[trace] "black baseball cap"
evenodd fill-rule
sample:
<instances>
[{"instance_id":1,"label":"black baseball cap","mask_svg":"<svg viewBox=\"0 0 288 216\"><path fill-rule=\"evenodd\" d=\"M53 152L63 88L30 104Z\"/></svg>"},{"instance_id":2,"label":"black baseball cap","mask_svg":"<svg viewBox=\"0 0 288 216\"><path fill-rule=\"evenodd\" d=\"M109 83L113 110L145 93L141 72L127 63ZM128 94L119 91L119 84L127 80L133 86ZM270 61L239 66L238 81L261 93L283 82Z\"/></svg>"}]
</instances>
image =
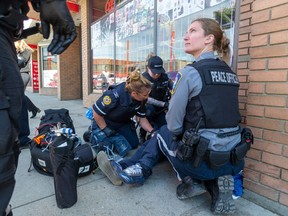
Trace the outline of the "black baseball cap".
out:
<instances>
[{"instance_id":1,"label":"black baseball cap","mask_svg":"<svg viewBox=\"0 0 288 216\"><path fill-rule=\"evenodd\" d=\"M163 67L163 60L158 56L153 56L149 58L147 67L154 73L156 74L165 73L165 69Z\"/></svg>"}]
</instances>

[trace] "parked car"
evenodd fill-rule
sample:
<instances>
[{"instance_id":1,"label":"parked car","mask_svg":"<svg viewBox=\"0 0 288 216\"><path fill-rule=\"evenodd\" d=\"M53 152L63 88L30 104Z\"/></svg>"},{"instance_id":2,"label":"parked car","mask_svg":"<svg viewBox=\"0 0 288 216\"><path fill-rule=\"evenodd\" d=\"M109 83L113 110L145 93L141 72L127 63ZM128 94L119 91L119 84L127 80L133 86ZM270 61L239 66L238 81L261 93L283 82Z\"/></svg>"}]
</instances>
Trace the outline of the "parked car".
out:
<instances>
[{"instance_id":1,"label":"parked car","mask_svg":"<svg viewBox=\"0 0 288 216\"><path fill-rule=\"evenodd\" d=\"M99 74L101 75L96 76L98 75L94 75L93 78L93 88L96 89L100 89L107 88L109 84L107 81L107 79L104 74Z\"/></svg>"}]
</instances>

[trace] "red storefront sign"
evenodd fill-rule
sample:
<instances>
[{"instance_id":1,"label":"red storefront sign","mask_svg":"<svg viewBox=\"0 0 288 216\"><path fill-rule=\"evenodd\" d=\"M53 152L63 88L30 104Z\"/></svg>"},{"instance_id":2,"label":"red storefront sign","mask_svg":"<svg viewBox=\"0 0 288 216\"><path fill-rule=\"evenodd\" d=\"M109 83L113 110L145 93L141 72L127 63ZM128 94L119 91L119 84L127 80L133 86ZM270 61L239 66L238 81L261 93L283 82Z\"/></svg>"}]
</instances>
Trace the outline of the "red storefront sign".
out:
<instances>
[{"instance_id":1,"label":"red storefront sign","mask_svg":"<svg viewBox=\"0 0 288 216\"><path fill-rule=\"evenodd\" d=\"M108 13L114 9L114 0L108 0L105 5L105 12Z\"/></svg>"},{"instance_id":2,"label":"red storefront sign","mask_svg":"<svg viewBox=\"0 0 288 216\"><path fill-rule=\"evenodd\" d=\"M33 92L35 91L39 91L39 80L38 65L38 61L36 60L32 60L32 82L31 82L32 84Z\"/></svg>"}]
</instances>

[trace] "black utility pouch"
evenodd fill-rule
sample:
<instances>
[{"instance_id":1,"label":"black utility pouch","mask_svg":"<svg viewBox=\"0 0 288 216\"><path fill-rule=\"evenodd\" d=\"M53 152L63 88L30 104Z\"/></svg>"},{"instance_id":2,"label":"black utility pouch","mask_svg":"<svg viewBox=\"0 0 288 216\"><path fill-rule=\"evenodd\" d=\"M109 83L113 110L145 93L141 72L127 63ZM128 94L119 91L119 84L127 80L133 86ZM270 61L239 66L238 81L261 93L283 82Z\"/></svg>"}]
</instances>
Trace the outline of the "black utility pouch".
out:
<instances>
[{"instance_id":1,"label":"black utility pouch","mask_svg":"<svg viewBox=\"0 0 288 216\"><path fill-rule=\"evenodd\" d=\"M195 151L195 158L193 164L194 167L198 167L202 162L203 161L209 145L210 140L207 139L203 137L200 137L199 143L196 148Z\"/></svg>"},{"instance_id":2,"label":"black utility pouch","mask_svg":"<svg viewBox=\"0 0 288 216\"><path fill-rule=\"evenodd\" d=\"M248 151L249 150L248 145L246 142L242 142L242 143L234 148L231 152L231 162L233 165L237 165L243 160L246 155Z\"/></svg>"},{"instance_id":3,"label":"black utility pouch","mask_svg":"<svg viewBox=\"0 0 288 216\"><path fill-rule=\"evenodd\" d=\"M189 146L185 144L181 141L178 142L177 152L176 150L176 155L179 160L184 161L191 160L193 158L194 146Z\"/></svg>"},{"instance_id":4,"label":"black utility pouch","mask_svg":"<svg viewBox=\"0 0 288 216\"><path fill-rule=\"evenodd\" d=\"M217 169L224 165L230 161L230 151L209 151L208 156L209 165L211 169Z\"/></svg>"}]
</instances>

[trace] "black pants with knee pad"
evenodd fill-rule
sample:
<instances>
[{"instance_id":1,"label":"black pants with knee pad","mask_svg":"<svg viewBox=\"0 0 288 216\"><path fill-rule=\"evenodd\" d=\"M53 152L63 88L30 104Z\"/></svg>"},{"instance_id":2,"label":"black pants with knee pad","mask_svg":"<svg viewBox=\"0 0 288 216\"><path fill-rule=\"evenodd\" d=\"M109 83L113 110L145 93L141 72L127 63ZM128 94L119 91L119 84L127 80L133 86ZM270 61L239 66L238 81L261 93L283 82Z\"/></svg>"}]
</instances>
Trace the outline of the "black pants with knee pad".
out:
<instances>
[{"instance_id":1,"label":"black pants with knee pad","mask_svg":"<svg viewBox=\"0 0 288 216\"><path fill-rule=\"evenodd\" d=\"M24 87L17 63L16 52L14 44L14 37L12 31L0 25L0 46L2 50L0 53L0 125L0 216L4 213L6 208L10 201L15 185L15 174L18 161L19 151L18 139L19 129L19 118L21 111L21 107L24 91Z\"/></svg>"}]
</instances>

